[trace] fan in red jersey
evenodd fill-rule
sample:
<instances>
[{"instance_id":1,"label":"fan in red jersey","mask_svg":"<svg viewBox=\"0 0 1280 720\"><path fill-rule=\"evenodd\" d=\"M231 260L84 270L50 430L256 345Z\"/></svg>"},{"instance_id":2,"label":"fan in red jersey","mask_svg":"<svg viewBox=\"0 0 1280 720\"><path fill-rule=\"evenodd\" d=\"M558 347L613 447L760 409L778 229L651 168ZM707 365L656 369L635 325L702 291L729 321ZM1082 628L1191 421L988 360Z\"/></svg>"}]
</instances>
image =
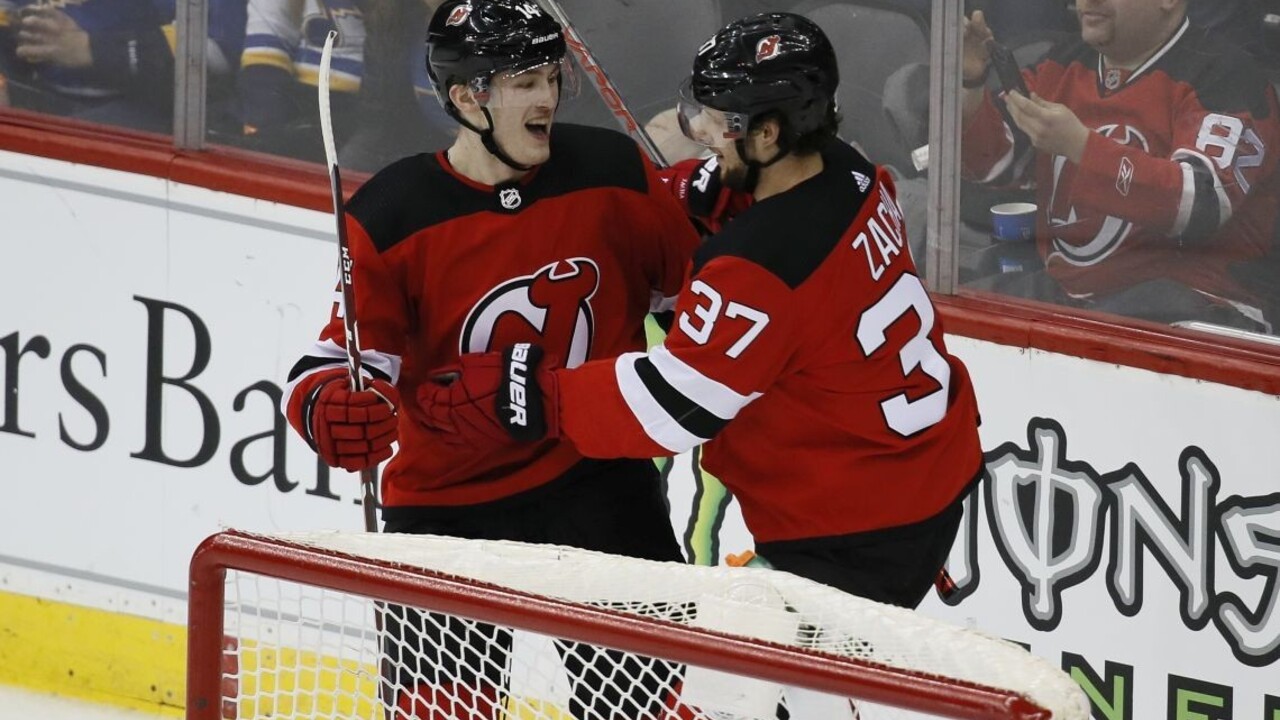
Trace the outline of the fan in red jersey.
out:
<instances>
[{"instance_id":1,"label":"fan in red jersey","mask_svg":"<svg viewBox=\"0 0 1280 720\"><path fill-rule=\"evenodd\" d=\"M736 496L760 557L774 566L870 598L906 606L917 606L934 583L957 533L963 498L979 477L981 462L976 401L966 368L946 348L939 318L912 263L891 176L835 137L837 68L833 48L818 26L799 15L776 13L749 17L726 26L696 57L691 81L681 90L681 123L689 138L708 144L719 159L725 185L750 191L754 199L700 247L676 306L676 321L662 346L564 370L548 366L534 343L462 358L460 379L421 388L425 422L438 433L506 447L532 436L564 438L589 457L645 457L679 453L703 444L703 462Z\"/></svg>"},{"instance_id":2,"label":"fan in red jersey","mask_svg":"<svg viewBox=\"0 0 1280 720\"><path fill-rule=\"evenodd\" d=\"M410 419L417 390L432 369L455 363L459 356L533 341L545 350L549 367L570 367L644 348L646 315L671 309L698 238L691 223L635 143L619 132L554 123L559 100L569 84L562 28L535 3L506 0L447 0L435 11L428 30L428 66L443 107L463 127L449 150L405 158L376 173L346 205L362 363L372 377L371 390L353 393L347 388L342 307L336 306L316 345L293 367L282 405L291 424L329 464L355 471L389 458L381 487L385 531L554 543L656 560L683 561L652 460L587 460L571 443L559 438L495 449L429 431ZM483 624L466 631L392 607L384 624L387 654L399 669L396 717L431 718L448 711L430 702L441 693L472 699L477 720L501 714L503 653L512 637ZM572 715L598 715L605 696L582 682L596 661L576 657L571 643L562 645L573 688ZM621 712L639 718L651 691L622 687ZM457 663L449 688L430 683L419 670L444 668ZM483 678L465 667L473 652L490 653ZM666 667L654 662L645 682L660 683ZM621 661L602 652L598 661L615 667ZM431 636L443 627L457 632L456 638Z\"/></svg>"},{"instance_id":3,"label":"fan in red jersey","mask_svg":"<svg viewBox=\"0 0 1280 720\"><path fill-rule=\"evenodd\" d=\"M973 14L965 29L964 168L968 178L1001 185L1033 179L1040 208L1035 239L1046 269L998 278L993 290L1167 322L1202 320L1253 330L1273 329L1280 291L1265 264L1280 261L1274 246L1280 195L1275 148L1280 144L1280 110L1273 87L1248 56L1186 21L1186 0L1079 0L1080 36L1054 46L1042 61L1022 73L1031 96L1011 91L1004 96L1007 122L981 81L988 65L991 34L980 11ZM1011 125L1026 135L1030 143L1013 143Z\"/></svg>"}]
</instances>

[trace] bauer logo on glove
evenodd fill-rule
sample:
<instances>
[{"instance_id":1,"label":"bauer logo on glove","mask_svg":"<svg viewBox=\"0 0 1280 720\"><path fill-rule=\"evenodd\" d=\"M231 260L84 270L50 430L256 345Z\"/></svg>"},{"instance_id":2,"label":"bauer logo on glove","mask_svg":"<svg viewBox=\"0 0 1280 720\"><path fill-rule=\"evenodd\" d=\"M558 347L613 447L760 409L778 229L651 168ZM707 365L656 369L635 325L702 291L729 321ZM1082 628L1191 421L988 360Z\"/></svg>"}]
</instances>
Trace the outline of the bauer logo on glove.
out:
<instances>
[{"instance_id":1,"label":"bauer logo on glove","mask_svg":"<svg viewBox=\"0 0 1280 720\"><path fill-rule=\"evenodd\" d=\"M424 426L440 434L445 442L470 446L484 450L515 442L531 442L558 437L558 419L553 403L555 395L555 375L542 366L544 351L540 346L520 342L501 352L462 355L456 367L445 368L433 374L432 382L423 385L417 394L421 412L415 415Z\"/></svg>"},{"instance_id":2,"label":"bauer logo on glove","mask_svg":"<svg viewBox=\"0 0 1280 720\"><path fill-rule=\"evenodd\" d=\"M543 348L526 342L519 342L507 348L503 355L503 374L506 379L507 392L498 392L498 418L503 421L512 437L522 442L536 441L547 434L547 422L543 418L543 397L535 385L530 393L529 383L531 370L536 370L543 359Z\"/></svg>"}]
</instances>

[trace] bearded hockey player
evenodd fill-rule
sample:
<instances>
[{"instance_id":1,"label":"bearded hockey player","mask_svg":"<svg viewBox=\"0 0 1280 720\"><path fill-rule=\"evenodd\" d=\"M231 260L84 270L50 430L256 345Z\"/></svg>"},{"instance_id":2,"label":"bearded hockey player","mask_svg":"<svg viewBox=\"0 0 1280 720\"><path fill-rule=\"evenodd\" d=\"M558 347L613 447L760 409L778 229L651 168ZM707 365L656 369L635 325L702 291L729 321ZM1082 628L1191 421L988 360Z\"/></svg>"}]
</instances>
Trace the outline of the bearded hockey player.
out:
<instances>
[{"instance_id":1,"label":"bearded hockey player","mask_svg":"<svg viewBox=\"0 0 1280 720\"><path fill-rule=\"evenodd\" d=\"M422 387L423 419L439 435L490 439L500 449L531 436L566 439L585 455L598 458L673 455L703 444L702 463L734 492L760 557L778 568L876 600L914 608L932 587L957 533L963 498L981 474L977 404L965 365L947 351L942 327L909 253L891 176L835 137L837 64L830 42L814 23L796 14L755 15L728 25L700 50L681 96L680 120L687 136L712 147L727 185L751 191L754 200L700 247L676 307L676 321L663 346L569 369L551 369L534 343L461 359L459 380Z\"/></svg>"}]
</instances>

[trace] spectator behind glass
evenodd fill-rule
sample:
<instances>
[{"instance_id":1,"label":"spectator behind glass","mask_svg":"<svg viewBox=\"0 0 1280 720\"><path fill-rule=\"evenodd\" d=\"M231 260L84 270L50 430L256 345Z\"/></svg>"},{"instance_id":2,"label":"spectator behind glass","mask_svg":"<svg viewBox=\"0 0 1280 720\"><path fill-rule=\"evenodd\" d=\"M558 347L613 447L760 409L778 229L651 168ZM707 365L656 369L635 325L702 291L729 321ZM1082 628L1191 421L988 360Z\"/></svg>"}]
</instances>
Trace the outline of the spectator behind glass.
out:
<instances>
[{"instance_id":1,"label":"spectator behind glass","mask_svg":"<svg viewBox=\"0 0 1280 720\"><path fill-rule=\"evenodd\" d=\"M990 27L998 36L1014 43L1042 36L1047 32L1064 31L1074 28L1074 20L1068 8L1067 0L965 0L966 13L982 11L987 19ZM908 10L927 21L932 17L932 0L881 0L881 4ZM798 6L796 2L787 3L776 0L732 0L732 9L745 14L745 8L757 8L761 11L778 9L780 5ZM1209 3L1220 2L1224 0L1204 0ZM830 0L838 4L842 0Z\"/></svg>"},{"instance_id":2,"label":"spectator behind glass","mask_svg":"<svg viewBox=\"0 0 1280 720\"><path fill-rule=\"evenodd\" d=\"M242 128L234 142L256 150L317 162L324 161L316 98L320 57L328 30L338 30L331 69L331 110L340 163L355 169L373 171L400 157L451 143L455 124L439 109L421 57L427 14L440 0L250 0L245 46L238 85Z\"/></svg>"},{"instance_id":3,"label":"spectator behind glass","mask_svg":"<svg viewBox=\"0 0 1280 720\"><path fill-rule=\"evenodd\" d=\"M1268 46L1263 19L1267 12L1262 0L1189 0L1187 15L1194 26L1207 29L1217 36L1241 48L1257 59L1273 68L1277 58L1276 50ZM1271 6L1276 7L1273 0Z\"/></svg>"},{"instance_id":4,"label":"spectator behind glass","mask_svg":"<svg viewBox=\"0 0 1280 720\"><path fill-rule=\"evenodd\" d=\"M422 45L426 34L428 17L443 0L365 0L363 7L366 36L364 50L364 74L359 93L359 124L348 142L339 149L340 162L345 166L360 170L375 171L402 157L439 149L451 144L457 129L457 123L445 113L435 95L422 56Z\"/></svg>"},{"instance_id":5,"label":"spectator behind glass","mask_svg":"<svg viewBox=\"0 0 1280 720\"><path fill-rule=\"evenodd\" d=\"M1012 45L1043 38L1052 33L1075 30L1075 20L1064 0L966 0L965 7L968 12L982 11L992 30L996 35Z\"/></svg>"},{"instance_id":6,"label":"spectator behind glass","mask_svg":"<svg viewBox=\"0 0 1280 720\"><path fill-rule=\"evenodd\" d=\"M357 121L355 100L362 81L365 37L362 3L351 0L250 0L238 86L244 145L256 150L319 162L324 161L316 96L321 53L329 30L337 30L331 67L330 89L335 137L340 145L352 131Z\"/></svg>"},{"instance_id":7,"label":"spectator behind glass","mask_svg":"<svg viewBox=\"0 0 1280 720\"><path fill-rule=\"evenodd\" d=\"M1005 117L981 84L990 63L987 42L993 35L979 11L966 22L964 40L964 107L963 168L966 176L983 183L1014 184L1025 175L1035 181L1039 207L1035 240L1046 269L997 276L988 289L1163 322L1198 320L1268 332L1275 319L1275 298L1247 279L1272 245L1277 211L1276 161L1274 150L1280 140L1280 120L1275 92L1248 56L1186 22L1186 0L1078 0L1081 36L1056 45L1044 60L1022 73L1033 96L1007 93ZM1007 121L1027 134L1029 143L1012 144Z\"/></svg>"},{"instance_id":8,"label":"spectator behind glass","mask_svg":"<svg viewBox=\"0 0 1280 720\"><path fill-rule=\"evenodd\" d=\"M8 94L0 100L16 107L156 132L170 132L172 127L175 30L175 0L85 0L76 3L39 0L0 1L0 71L7 80ZM243 38L245 15L244 0L210 0L208 62L210 82L216 99L220 81L225 87L231 75L230 59L238 58Z\"/></svg>"}]
</instances>

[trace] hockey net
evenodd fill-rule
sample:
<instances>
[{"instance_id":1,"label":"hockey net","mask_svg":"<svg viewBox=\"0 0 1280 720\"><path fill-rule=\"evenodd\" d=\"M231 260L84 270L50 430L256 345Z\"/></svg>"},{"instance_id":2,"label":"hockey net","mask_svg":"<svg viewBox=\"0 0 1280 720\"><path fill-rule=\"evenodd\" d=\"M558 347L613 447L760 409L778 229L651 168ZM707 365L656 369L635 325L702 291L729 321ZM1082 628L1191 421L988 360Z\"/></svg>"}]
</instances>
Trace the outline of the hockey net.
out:
<instances>
[{"instance_id":1,"label":"hockey net","mask_svg":"<svg viewBox=\"0 0 1280 720\"><path fill-rule=\"evenodd\" d=\"M208 538L192 556L187 713L188 719L275 718L405 720L725 720L732 718L1014 718L1088 719L1090 709L1083 693L1065 674L1017 645L904 610L867 601L786 573L758 568L693 566L645 561L555 546L420 536L332 532L262 536L228 530Z\"/></svg>"}]
</instances>

